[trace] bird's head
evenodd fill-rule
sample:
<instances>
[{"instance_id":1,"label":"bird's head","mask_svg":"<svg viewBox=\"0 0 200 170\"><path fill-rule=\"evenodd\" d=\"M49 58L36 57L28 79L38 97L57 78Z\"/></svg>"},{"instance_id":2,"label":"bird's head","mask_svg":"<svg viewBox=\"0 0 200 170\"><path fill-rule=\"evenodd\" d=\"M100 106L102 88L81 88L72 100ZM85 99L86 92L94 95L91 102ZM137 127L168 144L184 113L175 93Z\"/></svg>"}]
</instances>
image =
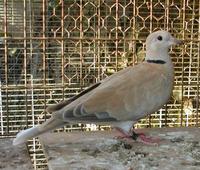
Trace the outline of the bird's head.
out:
<instances>
[{"instance_id":1,"label":"bird's head","mask_svg":"<svg viewBox=\"0 0 200 170\"><path fill-rule=\"evenodd\" d=\"M169 58L168 51L171 46L174 45L182 44L182 41L177 39L172 36L169 32L165 31L161 30L163 31L157 31L152 33L147 37L146 44L146 60L162 60L166 61Z\"/></svg>"}]
</instances>

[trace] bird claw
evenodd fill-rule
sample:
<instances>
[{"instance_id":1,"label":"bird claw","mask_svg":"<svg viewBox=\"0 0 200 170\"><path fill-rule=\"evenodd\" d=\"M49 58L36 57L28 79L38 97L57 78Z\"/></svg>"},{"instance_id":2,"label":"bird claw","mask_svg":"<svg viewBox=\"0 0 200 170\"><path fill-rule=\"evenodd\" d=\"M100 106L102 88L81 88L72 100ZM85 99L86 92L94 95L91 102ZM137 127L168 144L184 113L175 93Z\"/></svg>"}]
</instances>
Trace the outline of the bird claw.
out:
<instances>
[{"instance_id":1,"label":"bird claw","mask_svg":"<svg viewBox=\"0 0 200 170\"><path fill-rule=\"evenodd\" d=\"M158 145L158 144L160 141L160 139L158 138L147 136L143 133L135 133L133 130L131 135L124 132L120 129L117 129L122 135L115 137L116 139L123 140L128 140L130 142L134 140L135 141L148 145Z\"/></svg>"},{"instance_id":2,"label":"bird claw","mask_svg":"<svg viewBox=\"0 0 200 170\"><path fill-rule=\"evenodd\" d=\"M136 140L138 142L140 142L147 145L158 145L158 144L160 141L160 139L158 138L147 136L145 134L141 133L142 134L138 134L138 136Z\"/></svg>"}]
</instances>

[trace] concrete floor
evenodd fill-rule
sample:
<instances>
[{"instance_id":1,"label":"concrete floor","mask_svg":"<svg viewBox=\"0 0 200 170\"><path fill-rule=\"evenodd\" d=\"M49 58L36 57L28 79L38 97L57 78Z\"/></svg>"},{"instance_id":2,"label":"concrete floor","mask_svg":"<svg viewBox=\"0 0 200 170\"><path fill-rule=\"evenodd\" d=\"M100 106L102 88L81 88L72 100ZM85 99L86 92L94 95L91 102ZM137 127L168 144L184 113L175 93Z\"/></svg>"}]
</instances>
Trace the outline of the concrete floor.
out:
<instances>
[{"instance_id":1,"label":"concrete floor","mask_svg":"<svg viewBox=\"0 0 200 170\"><path fill-rule=\"evenodd\" d=\"M27 151L25 147L25 145L17 146L13 146L12 144L12 140L14 139L8 138L0 139L0 169L3 170L32 170L33 168L32 164Z\"/></svg>"},{"instance_id":2,"label":"concrete floor","mask_svg":"<svg viewBox=\"0 0 200 170\"><path fill-rule=\"evenodd\" d=\"M118 133L116 131L86 132L60 133L52 133L46 134L40 137L40 141L44 147L45 153L48 160L48 165L50 170L161 170L200 170L200 128L164 128L160 129L146 129L140 130L151 136L155 136L160 138L160 144L151 146L136 142L126 142L112 138Z\"/></svg>"}]
</instances>

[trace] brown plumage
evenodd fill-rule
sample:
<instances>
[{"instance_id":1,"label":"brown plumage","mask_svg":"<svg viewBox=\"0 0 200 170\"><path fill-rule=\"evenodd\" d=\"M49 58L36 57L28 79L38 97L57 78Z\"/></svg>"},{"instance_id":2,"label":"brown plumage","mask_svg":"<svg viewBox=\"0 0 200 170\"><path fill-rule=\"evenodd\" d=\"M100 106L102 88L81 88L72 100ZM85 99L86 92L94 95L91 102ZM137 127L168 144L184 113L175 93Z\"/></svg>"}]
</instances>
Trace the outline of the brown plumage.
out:
<instances>
[{"instance_id":1,"label":"brown plumage","mask_svg":"<svg viewBox=\"0 0 200 170\"><path fill-rule=\"evenodd\" d=\"M21 132L17 136L13 143L18 144L25 142L28 139L67 124L81 122L86 123L110 124L114 127L120 128L123 132L128 134L133 124L142 118L156 111L164 105L168 100L171 94L173 86L174 72L173 66L168 52L169 46L176 44L180 44L180 41L174 38L167 31L158 31L149 35L146 41L146 54L145 61L142 63L133 67L129 67L116 73L96 84L87 89L78 95L67 101L64 101L54 106L51 106L46 110L53 111L52 117L43 124Z\"/></svg>"}]
</instances>

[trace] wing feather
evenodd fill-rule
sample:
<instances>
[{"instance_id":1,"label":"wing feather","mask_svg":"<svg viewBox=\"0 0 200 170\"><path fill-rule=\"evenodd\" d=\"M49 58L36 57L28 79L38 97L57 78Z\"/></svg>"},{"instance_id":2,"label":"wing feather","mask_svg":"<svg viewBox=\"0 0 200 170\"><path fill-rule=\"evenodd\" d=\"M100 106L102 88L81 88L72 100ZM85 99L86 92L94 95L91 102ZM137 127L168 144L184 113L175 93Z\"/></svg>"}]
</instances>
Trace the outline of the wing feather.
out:
<instances>
[{"instance_id":1,"label":"wing feather","mask_svg":"<svg viewBox=\"0 0 200 170\"><path fill-rule=\"evenodd\" d=\"M94 91L85 101L81 103L81 106L84 111L83 117L87 115L84 113L90 114L97 113L95 114L107 113L111 117L119 120L128 119L132 116L134 118L133 112L135 111L136 116L138 120L139 109L142 111L146 111L140 107L145 106L141 103L148 103L148 98L155 99L151 97L156 97L156 91L159 92L164 85L165 71L161 69L160 65L156 66L154 64L150 64L144 63L132 68L124 74L116 75L109 79L108 81L102 82L101 86L94 90ZM160 107L159 101L155 101L159 106Z\"/></svg>"}]
</instances>

